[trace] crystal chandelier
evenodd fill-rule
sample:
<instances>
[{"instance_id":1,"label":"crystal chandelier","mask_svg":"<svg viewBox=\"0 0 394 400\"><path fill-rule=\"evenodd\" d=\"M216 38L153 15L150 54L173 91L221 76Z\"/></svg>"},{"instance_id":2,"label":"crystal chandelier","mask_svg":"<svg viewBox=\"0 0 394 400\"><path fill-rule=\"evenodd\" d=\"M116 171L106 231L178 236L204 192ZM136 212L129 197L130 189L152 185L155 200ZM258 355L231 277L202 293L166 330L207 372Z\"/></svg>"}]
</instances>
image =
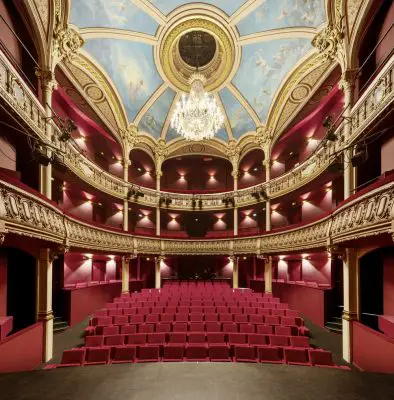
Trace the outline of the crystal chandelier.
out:
<instances>
[{"instance_id":1,"label":"crystal chandelier","mask_svg":"<svg viewBox=\"0 0 394 400\"><path fill-rule=\"evenodd\" d=\"M212 139L221 127L223 123L224 119L223 113L218 106L214 97L205 91L204 86L206 80L204 76L197 72L192 75L189 80L191 86L190 95L183 94L181 98L176 105L171 121L171 127L187 140L200 141L204 139Z\"/></svg>"}]
</instances>

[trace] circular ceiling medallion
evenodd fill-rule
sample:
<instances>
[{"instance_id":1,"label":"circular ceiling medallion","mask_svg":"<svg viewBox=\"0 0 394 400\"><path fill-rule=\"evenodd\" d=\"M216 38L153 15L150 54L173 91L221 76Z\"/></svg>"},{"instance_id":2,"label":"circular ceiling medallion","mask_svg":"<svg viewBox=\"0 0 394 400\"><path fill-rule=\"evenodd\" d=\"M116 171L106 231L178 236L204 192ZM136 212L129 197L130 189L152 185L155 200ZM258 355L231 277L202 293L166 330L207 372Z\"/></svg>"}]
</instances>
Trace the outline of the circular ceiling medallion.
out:
<instances>
[{"instance_id":1,"label":"circular ceiling medallion","mask_svg":"<svg viewBox=\"0 0 394 400\"><path fill-rule=\"evenodd\" d=\"M192 153L204 153L205 151L205 146L201 144L193 144L189 146L189 152Z\"/></svg>"},{"instance_id":2,"label":"circular ceiling medallion","mask_svg":"<svg viewBox=\"0 0 394 400\"><path fill-rule=\"evenodd\" d=\"M199 72L203 74L207 81L205 87L208 92L220 88L232 78L237 70L239 58L239 50L235 44L234 38L223 22L204 15L199 15L176 19L161 35L160 42L156 56L161 67L161 72L168 81L177 89L187 92L191 89L188 81L191 75L196 72L196 67L199 62ZM200 59L196 61L195 54L195 43L199 47Z\"/></svg>"},{"instance_id":3,"label":"circular ceiling medallion","mask_svg":"<svg viewBox=\"0 0 394 400\"><path fill-rule=\"evenodd\" d=\"M102 90L97 86L94 84L89 84L85 86L84 90L87 95L95 102L99 102L103 100L104 98L104 94Z\"/></svg>"},{"instance_id":4,"label":"circular ceiling medallion","mask_svg":"<svg viewBox=\"0 0 394 400\"><path fill-rule=\"evenodd\" d=\"M197 30L185 33L180 39L178 44L179 50L180 55L183 61L190 66L197 68L205 66L210 63L213 59L215 55L216 51L216 41L214 37L210 34L203 31Z\"/></svg>"},{"instance_id":5,"label":"circular ceiling medallion","mask_svg":"<svg viewBox=\"0 0 394 400\"><path fill-rule=\"evenodd\" d=\"M71 87L64 87L65 94L66 93L75 103L80 104L86 104L86 102L85 100L80 94L77 90Z\"/></svg>"},{"instance_id":6,"label":"circular ceiling medallion","mask_svg":"<svg viewBox=\"0 0 394 400\"><path fill-rule=\"evenodd\" d=\"M300 83L292 92L290 98L291 101L295 103L299 103L307 97L311 91L311 87L308 85L304 83Z\"/></svg>"}]
</instances>

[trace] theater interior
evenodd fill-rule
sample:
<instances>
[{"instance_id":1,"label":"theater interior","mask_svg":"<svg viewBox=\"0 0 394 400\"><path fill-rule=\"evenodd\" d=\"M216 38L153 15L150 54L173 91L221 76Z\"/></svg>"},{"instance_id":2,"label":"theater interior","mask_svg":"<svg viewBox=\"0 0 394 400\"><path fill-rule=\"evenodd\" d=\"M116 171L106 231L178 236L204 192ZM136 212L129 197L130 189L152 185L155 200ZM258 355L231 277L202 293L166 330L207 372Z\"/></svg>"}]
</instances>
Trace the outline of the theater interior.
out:
<instances>
[{"instance_id":1,"label":"theater interior","mask_svg":"<svg viewBox=\"0 0 394 400\"><path fill-rule=\"evenodd\" d=\"M394 372L394 1L388 0L105 0L0 0L0 399L10 399L256 399L394 399Z\"/></svg>"}]
</instances>

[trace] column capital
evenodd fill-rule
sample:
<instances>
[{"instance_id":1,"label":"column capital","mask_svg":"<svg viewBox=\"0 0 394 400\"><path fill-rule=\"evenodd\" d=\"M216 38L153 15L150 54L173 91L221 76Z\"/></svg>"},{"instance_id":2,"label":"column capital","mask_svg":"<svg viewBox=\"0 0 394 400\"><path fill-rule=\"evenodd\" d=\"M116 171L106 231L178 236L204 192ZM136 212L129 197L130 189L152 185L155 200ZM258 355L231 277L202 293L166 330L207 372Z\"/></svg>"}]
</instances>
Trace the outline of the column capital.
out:
<instances>
[{"instance_id":1,"label":"column capital","mask_svg":"<svg viewBox=\"0 0 394 400\"><path fill-rule=\"evenodd\" d=\"M37 313L37 320L42 321L49 321L54 319L53 311L51 310L47 311L41 311Z\"/></svg>"},{"instance_id":2,"label":"column capital","mask_svg":"<svg viewBox=\"0 0 394 400\"><path fill-rule=\"evenodd\" d=\"M63 60L72 61L84 43L84 40L80 34L74 29L67 25L64 25L58 22L56 25L54 30L53 41L52 58L54 67Z\"/></svg>"},{"instance_id":3,"label":"column capital","mask_svg":"<svg viewBox=\"0 0 394 400\"><path fill-rule=\"evenodd\" d=\"M327 248L327 252L331 254L331 256L337 257L339 259L343 261L346 261L347 257L347 253L346 248L341 247L337 245L328 245Z\"/></svg>"},{"instance_id":4,"label":"column capital","mask_svg":"<svg viewBox=\"0 0 394 400\"><path fill-rule=\"evenodd\" d=\"M52 91L55 90L57 86L57 82L55 78L55 73L49 69L45 69L38 67L36 68L35 69L35 74L39 80L42 88L45 89Z\"/></svg>"},{"instance_id":5,"label":"column capital","mask_svg":"<svg viewBox=\"0 0 394 400\"><path fill-rule=\"evenodd\" d=\"M257 259L263 260L269 262L273 261L272 260L272 256L267 254L258 254L256 255Z\"/></svg>"},{"instance_id":6,"label":"column capital","mask_svg":"<svg viewBox=\"0 0 394 400\"><path fill-rule=\"evenodd\" d=\"M344 310L342 314L342 318L347 321L353 321L358 320L358 314L357 312L353 312L345 310Z\"/></svg>"},{"instance_id":7,"label":"column capital","mask_svg":"<svg viewBox=\"0 0 394 400\"><path fill-rule=\"evenodd\" d=\"M135 254L127 254L129 255L124 255L123 257L124 261L128 263L129 262L132 260L137 258L137 255Z\"/></svg>"},{"instance_id":8,"label":"column capital","mask_svg":"<svg viewBox=\"0 0 394 400\"><path fill-rule=\"evenodd\" d=\"M349 91L353 91L355 86L356 81L359 71L358 69L347 69L342 73L341 78L338 84L338 87L345 92Z\"/></svg>"}]
</instances>

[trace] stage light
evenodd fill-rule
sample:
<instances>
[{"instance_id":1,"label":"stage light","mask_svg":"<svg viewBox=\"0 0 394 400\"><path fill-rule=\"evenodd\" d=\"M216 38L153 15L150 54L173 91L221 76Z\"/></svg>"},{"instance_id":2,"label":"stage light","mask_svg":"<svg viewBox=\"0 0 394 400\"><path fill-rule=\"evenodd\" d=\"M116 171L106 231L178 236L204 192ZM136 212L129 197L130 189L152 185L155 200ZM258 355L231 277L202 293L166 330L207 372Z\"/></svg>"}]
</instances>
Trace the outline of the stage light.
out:
<instances>
[{"instance_id":1,"label":"stage light","mask_svg":"<svg viewBox=\"0 0 394 400\"><path fill-rule=\"evenodd\" d=\"M255 213L253 213L253 217L256 217L258 215Z\"/></svg>"}]
</instances>

